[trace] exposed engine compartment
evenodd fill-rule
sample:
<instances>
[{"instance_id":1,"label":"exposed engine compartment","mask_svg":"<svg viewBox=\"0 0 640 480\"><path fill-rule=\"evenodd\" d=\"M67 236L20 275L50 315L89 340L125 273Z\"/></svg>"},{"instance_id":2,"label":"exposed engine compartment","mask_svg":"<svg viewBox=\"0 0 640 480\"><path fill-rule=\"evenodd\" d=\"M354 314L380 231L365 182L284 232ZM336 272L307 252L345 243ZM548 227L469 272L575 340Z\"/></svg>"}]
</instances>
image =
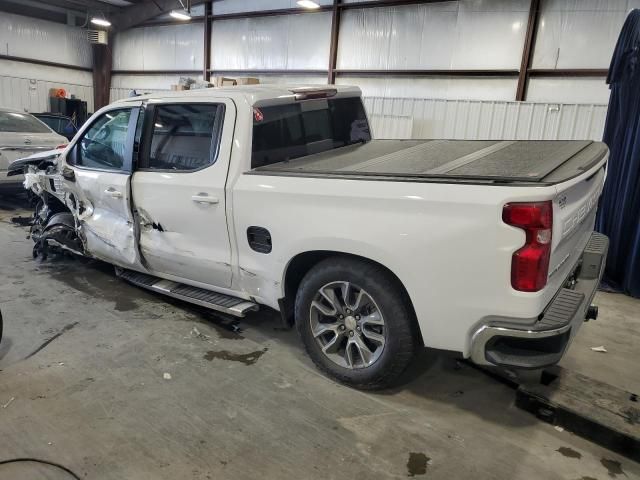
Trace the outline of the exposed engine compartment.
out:
<instances>
[{"instance_id":1,"label":"exposed engine compartment","mask_svg":"<svg viewBox=\"0 0 640 480\"><path fill-rule=\"evenodd\" d=\"M86 251L85 244L77 219L86 208L78 202L73 193L64 188L65 178L58 168L58 161L59 153L41 158L28 158L13 163L9 171L9 175L25 174L24 186L31 193L34 210L29 236L34 241L33 258L41 257L45 259L49 254L64 251L83 256L88 256Z\"/></svg>"}]
</instances>

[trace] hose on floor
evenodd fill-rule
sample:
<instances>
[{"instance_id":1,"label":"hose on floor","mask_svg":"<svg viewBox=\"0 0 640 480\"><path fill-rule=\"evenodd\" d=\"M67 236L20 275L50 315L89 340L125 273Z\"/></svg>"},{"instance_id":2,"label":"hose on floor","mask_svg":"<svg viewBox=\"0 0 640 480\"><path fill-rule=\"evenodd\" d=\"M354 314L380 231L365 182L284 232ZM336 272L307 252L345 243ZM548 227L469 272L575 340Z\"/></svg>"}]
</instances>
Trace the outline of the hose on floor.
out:
<instances>
[{"instance_id":1,"label":"hose on floor","mask_svg":"<svg viewBox=\"0 0 640 480\"><path fill-rule=\"evenodd\" d=\"M82 480L80 476L68 468L60 464L53 462L35 458L25 457L23 458L19 458L3 460L0 460L0 465L15 463L22 463L26 462L33 463L38 463L55 467L67 473L77 480Z\"/></svg>"}]
</instances>

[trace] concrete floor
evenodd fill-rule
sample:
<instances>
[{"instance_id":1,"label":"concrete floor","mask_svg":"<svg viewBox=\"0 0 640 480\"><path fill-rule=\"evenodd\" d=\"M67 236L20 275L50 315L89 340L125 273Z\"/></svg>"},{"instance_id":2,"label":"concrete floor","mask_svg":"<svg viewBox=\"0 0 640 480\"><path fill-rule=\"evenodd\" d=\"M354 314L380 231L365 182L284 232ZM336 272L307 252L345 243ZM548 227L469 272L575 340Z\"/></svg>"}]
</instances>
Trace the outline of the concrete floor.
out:
<instances>
[{"instance_id":1,"label":"concrete floor","mask_svg":"<svg viewBox=\"0 0 640 480\"><path fill-rule=\"evenodd\" d=\"M375 479L412 477L434 479L534 479L593 480L640 478L640 465L585 440L541 422L514 406L514 390L445 354L426 350L401 389L377 393L364 393L341 386L320 375L303 352L294 331L282 331L274 315L264 311L242 321L240 333L220 319L187 304L168 300L117 280L108 265L74 260L34 261L31 257L32 242L25 239L25 229L11 224L10 217L27 213L10 203L0 204L0 291L0 301L6 332L0 348L0 459L30 456L60 462L87 479ZM600 320L584 325L563 364L631 391L639 392L640 301L601 292L597 299L601 306ZM0 466L0 479L69 479L68 475L48 467L14 464ZM594 353L589 347L604 345L609 353ZM54 340L34 354L43 343L59 333Z\"/></svg>"}]
</instances>

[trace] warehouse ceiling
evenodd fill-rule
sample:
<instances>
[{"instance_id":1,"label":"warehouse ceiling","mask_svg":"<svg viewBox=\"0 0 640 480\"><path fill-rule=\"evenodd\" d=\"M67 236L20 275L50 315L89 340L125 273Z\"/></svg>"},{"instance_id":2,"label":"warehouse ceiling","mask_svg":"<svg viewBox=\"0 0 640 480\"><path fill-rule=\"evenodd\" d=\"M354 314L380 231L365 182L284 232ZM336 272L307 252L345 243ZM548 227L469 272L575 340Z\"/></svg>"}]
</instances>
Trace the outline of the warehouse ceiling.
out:
<instances>
[{"instance_id":1,"label":"warehouse ceiling","mask_svg":"<svg viewBox=\"0 0 640 480\"><path fill-rule=\"evenodd\" d=\"M0 0L0 11L79 26L83 26L87 24L89 16L95 15L111 19L118 29L124 29L139 23L144 22L173 9L181 8L179 0ZM204 1L191 0L193 6Z\"/></svg>"}]
</instances>

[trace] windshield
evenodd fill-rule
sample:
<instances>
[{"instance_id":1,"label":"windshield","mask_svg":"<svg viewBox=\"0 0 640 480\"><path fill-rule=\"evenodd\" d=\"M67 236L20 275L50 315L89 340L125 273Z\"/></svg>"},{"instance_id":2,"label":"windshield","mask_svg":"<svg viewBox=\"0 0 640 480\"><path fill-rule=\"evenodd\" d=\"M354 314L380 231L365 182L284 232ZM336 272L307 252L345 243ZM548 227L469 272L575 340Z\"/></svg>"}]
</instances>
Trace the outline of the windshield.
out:
<instances>
[{"instance_id":1,"label":"windshield","mask_svg":"<svg viewBox=\"0 0 640 480\"><path fill-rule=\"evenodd\" d=\"M0 132L12 132L35 133L51 133L51 130L44 124L33 116L27 113L0 111Z\"/></svg>"},{"instance_id":2,"label":"windshield","mask_svg":"<svg viewBox=\"0 0 640 480\"><path fill-rule=\"evenodd\" d=\"M296 103L254 108L252 168L255 168L275 163L371 140L371 136L364 108L359 97L311 100Z\"/></svg>"}]
</instances>

